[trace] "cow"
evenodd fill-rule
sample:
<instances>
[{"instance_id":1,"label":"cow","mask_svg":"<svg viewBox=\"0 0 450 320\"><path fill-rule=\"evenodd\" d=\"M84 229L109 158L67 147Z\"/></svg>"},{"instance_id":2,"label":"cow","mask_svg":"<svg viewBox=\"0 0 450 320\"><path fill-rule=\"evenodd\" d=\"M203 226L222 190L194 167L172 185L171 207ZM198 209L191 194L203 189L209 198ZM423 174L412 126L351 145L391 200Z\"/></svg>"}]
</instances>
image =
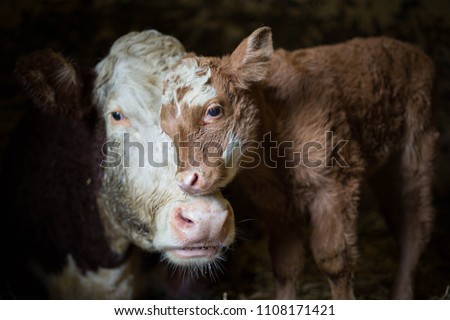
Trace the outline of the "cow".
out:
<instances>
[{"instance_id":1,"label":"cow","mask_svg":"<svg viewBox=\"0 0 450 320\"><path fill-rule=\"evenodd\" d=\"M433 62L415 46L385 37L356 39L343 43L290 51L273 49L271 28L261 27L243 40L231 54L221 58L187 55L167 73L164 82L160 125L175 143L179 157L179 165L175 178L181 189L194 195L203 195L215 192L233 182L265 218L270 236L270 250L276 282L276 298L295 299L304 257L302 226L309 221L311 230L310 245L315 261L328 280L333 299L355 299L353 288L354 265L357 255L357 228L358 206L362 184L369 180L382 187L376 190L398 237L400 248L399 268L394 283L392 297L400 299L412 298L414 290L414 272L421 254L430 236L434 216L431 189L433 161L438 134L433 124L431 100L434 74Z\"/></svg>"},{"instance_id":2,"label":"cow","mask_svg":"<svg viewBox=\"0 0 450 320\"><path fill-rule=\"evenodd\" d=\"M17 129L3 162L2 185L4 216L2 239L5 269L3 273L11 297L41 297L71 299L127 299L140 297L152 284L141 275L143 252L161 252L163 260L178 268L199 274L214 274L224 252L234 239L234 214L229 202L218 192L202 197L191 196L180 190L172 178L176 171L176 156L169 138L159 127L159 114L163 75L172 65L185 55L185 50L178 40L154 30L128 33L115 41L108 55L96 65L95 69L82 69L59 53L48 49L32 53L18 61L15 73L34 104Z\"/></svg>"}]
</instances>

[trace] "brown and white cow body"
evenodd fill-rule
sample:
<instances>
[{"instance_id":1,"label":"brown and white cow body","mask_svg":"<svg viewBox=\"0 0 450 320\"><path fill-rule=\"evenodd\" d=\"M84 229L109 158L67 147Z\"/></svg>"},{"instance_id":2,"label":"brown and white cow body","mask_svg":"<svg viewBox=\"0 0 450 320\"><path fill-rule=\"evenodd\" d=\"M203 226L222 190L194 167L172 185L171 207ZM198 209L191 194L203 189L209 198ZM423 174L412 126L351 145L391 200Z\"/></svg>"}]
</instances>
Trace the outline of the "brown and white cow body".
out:
<instances>
[{"instance_id":1,"label":"brown and white cow body","mask_svg":"<svg viewBox=\"0 0 450 320\"><path fill-rule=\"evenodd\" d=\"M133 298L152 283L140 278L140 255L142 251L163 253L165 259L173 265L199 272L214 272L214 265L234 239L234 220L232 208L219 192L199 198L183 193L172 178L176 171L175 153L169 138L159 127L159 113L163 74L185 54L184 47L175 39L151 30L127 34L116 41L107 57L96 66L95 70L82 71L59 54L49 50L37 52L21 60L16 69L17 75L38 108L31 110L18 129L5 158L3 170L3 191L8 209L2 242L12 264L5 266L4 276L14 298L16 288L22 287L23 297L34 297L32 281L37 277L43 283L50 298ZM26 278L25 269L32 271L34 277ZM20 264L24 269L14 269Z\"/></svg>"},{"instance_id":2,"label":"brown and white cow body","mask_svg":"<svg viewBox=\"0 0 450 320\"><path fill-rule=\"evenodd\" d=\"M412 298L414 272L421 253L429 237L433 218L431 195L432 162L437 134L431 122L431 95L434 69L432 63L420 50L410 45L389 38L355 39L342 44L305 49L290 52L280 49L273 52L270 28L260 28L243 41L231 55L220 58L187 56L168 73L164 84L160 125L174 140L180 160L176 180L182 189L192 194L201 195L216 191L234 180L237 186L265 216L271 237L270 248L277 285L277 298L294 298L304 258L302 227L304 218L309 216L311 225L311 248L318 266L328 278L333 298L354 298L352 283L354 262L357 254L357 210L361 185L366 180L382 186L377 189L383 209L388 210L400 242L400 261L393 292L394 298Z\"/></svg>"}]
</instances>

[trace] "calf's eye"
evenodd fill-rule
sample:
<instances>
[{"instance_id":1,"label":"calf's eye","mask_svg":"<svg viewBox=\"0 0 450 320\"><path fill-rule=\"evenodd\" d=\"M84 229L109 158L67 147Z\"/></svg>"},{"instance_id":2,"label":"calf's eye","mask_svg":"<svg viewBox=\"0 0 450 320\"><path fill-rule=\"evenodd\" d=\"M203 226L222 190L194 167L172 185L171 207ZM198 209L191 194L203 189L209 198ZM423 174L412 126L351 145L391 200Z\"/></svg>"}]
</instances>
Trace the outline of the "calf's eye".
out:
<instances>
[{"instance_id":1,"label":"calf's eye","mask_svg":"<svg viewBox=\"0 0 450 320\"><path fill-rule=\"evenodd\" d=\"M121 112L115 111L111 113L112 116L115 121L121 121L125 119L125 117Z\"/></svg>"},{"instance_id":2,"label":"calf's eye","mask_svg":"<svg viewBox=\"0 0 450 320\"><path fill-rule=\"evenodd\" d=\"M217 117L221 115L222 111L221 107L219 106L212 106L214 107L210 107L207 111L208 116L213 117Z\"/></svg>"}]
</instances>

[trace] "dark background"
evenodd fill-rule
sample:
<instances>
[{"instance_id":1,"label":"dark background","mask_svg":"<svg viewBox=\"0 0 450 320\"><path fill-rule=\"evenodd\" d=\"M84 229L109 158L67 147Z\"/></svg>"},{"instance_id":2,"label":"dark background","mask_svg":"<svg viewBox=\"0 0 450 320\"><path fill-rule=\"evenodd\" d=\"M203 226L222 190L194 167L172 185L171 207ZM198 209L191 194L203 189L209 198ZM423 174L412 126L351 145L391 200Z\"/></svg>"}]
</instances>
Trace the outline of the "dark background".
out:
<instances>
[{"instance_id":1,"label":"dark background","mask_svg":"<svg viewBox=\"0 0 450 320\"><path fill-rule=\"evenodd\" d=\"M245 36L258 27L266 25L272 28L275 47L291 49L339 42L358 36L387 35L416 44L432 57L437 69L436 102L437 119L441 137L436 168L435 202L438 213L436 227L430 244L421 261L417 278L417 298L428 299L447 297L446 290L450 284L450 206L450 111L448 104L450 97L450 0L388 0L366 1L336 0L260 0L236 1L179 0L151 1L108 0L58 1L11 0L0 2L0 26L2 55L0 62L1 77L0 116L0 158L4 154L11 132L29 106L29 101L18 86L12 74L15 63L19 57L33 51L48 48L60 51L84 67L91 67L106 55L114 40L125 33L153 28L176 37L185 45L186 49L204 55L218 55L229 53ZM225 292L229 298L273 298L274 287L266 247L267 240L260 228L260 221L249 212L238 213L240 239L230 253L225 272L218 281L201 280L188 286L181 286L181 297L194 298L222 298ZM396 261L396 248L391 236L377 213L377 204L372 199L370 190L366 190L361 206L360 232L360 258L357 266L355 285L356 295L360 298L383 299L388 298ZM328 286L309 256L299 297L312 299L329 298ZM164 292L167 280L154 285L157 292Z\"/></svg>"}]
</instances>

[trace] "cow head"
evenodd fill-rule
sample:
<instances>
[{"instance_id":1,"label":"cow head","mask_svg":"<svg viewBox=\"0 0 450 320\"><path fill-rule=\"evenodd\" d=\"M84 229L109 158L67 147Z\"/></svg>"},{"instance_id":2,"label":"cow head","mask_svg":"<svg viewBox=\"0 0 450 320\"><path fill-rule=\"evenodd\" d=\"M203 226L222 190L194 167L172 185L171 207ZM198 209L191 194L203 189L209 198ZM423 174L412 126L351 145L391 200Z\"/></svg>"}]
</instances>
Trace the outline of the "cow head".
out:
<instances>
[{"instance_id":1,"label":"cow head","mask_svg":"<svg viewBox=\"0 0 450 320\"><path fill-rule=\"evenodd\" d=\"M108 56L98 63L95 69L84 73L73 63L64 58L61 54L48 50L35 53L21 60L16 68L18 77L36 105L46 112L58 116L74 117L74 121L92 121L92 109L97 116L97 134L92 137L93 141L84 141L80 143L92 144L98 137L105 142L98 152L104 155L103 162L96 164L103 167L98 198L98 202L110 242L114 244L114 249L121 250L131 242L146 250L163 252L169 261L176 265L187 266L202 266L215 261L234 238L234 218L232 209L228 202L218 193L203 197L193 197L181 192L173 179L176 169L174 150L167 135L159 127L159 113L163 74L184 55L184 49L176 39L151 30L142 32L133 32L122 37L114 43Z\"/></svg>"}]
</instances>

